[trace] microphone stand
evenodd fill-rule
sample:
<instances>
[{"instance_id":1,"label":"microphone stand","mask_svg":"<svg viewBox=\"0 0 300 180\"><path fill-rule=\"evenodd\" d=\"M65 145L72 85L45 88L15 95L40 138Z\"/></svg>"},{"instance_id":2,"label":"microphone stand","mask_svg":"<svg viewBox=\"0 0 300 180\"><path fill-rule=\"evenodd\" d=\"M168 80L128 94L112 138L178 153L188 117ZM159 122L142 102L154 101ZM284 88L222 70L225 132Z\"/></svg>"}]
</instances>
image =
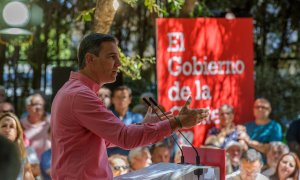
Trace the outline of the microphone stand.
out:
<instances>
[{"instance_id":1,"label":"microphone stand","mask_svg":"<svg viewBox=\"0 0 300 180\"><path fill-rule=\"evenodd\" d=\"M200 166L200 157L197 150L196 149L191 143L183 134L179 129L178 131L182 136L191 146L194 150L196 154L196 166ZM168 120L170 120L163 110L159 107L157 102L151 97L149 97L149 99L154 105L154 106L158 108ZM194 175L197 175L198 179L201 177L199 176L203 174L203 170L201 169L197 169L195 170L194 171ZM183 152L182 153L183 155Z\"/></svg>"},{"instance_id":2,"label":"microphone stand","mask_svg":"<svg viewBox=\"0 0 300 180\"><path fill-rule=\"evenodd\" d=\"M182 149L176 140L173 135L175 134L172 134L171 136L174 142L177 146L181 152L181 160L180 164L184 164L185 163L184 160L183 150ZM154 109L152 106L152 104L145 98L143 98L143 99L146 104ZM156 111L154 111L156 115L159 119L161 122L162 120ZM165 113L164 115L166 116Z\"/></svg>"}]
</instances>

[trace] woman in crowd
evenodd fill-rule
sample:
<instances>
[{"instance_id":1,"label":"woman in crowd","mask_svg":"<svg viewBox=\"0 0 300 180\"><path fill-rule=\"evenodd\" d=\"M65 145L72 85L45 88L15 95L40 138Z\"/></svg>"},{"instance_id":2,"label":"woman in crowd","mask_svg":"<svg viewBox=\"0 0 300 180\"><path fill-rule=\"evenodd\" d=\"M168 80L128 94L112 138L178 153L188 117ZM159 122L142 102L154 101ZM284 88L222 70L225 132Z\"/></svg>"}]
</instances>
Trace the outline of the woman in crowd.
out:
<instances>
[{"instance_id":1,"label":"woman in crowd","mask_svg":"<svg viewBox=\"0 0 300 180\"><path fill-rule=\"evenodd\" d=\"M126 156L124 156L119 154L115 154L113 155L108 158L109 164L112 170L113 174L114 177L119 176L125 174L129 172L129 163Z\"/></svg>"},{"instance_id":2,"label":"woman in crowd","mask_svg":"<svg viewBox=\"0 0 300 180\"><path fill-rule=\"evenodd\" d=\"M275 174L269 178L272 180L298 180L299 174L299 167L300 169L299 159L295 153L291 152L283 155L282 155L278 162Z\"/></svg>"},{"instance_id":3,"label":"woman in crowd","mask_svg":"<svg viewBox=\"0 0 300 180\"><path fill-rule=\"evenodd\" d=\"M289 152L289 149L287 145L280 141L274 141L269 143L269 147L267 152L266 155L267 161L266 165L263 169L262 174L268 177L269 177L275 174L277 165L281 156Z\"/></svg>"},{"instance_id":4,"label":"woman in crowd","mask_svg":"<svg viewBox=\"0 0 300 180\"><path fill-rule=\"evenodd\" d=\"M205 145L210 145L217 146L220 148L225 148L229 142L233 141L237 141L243 146L243 150L247 150L247 146L244 141L238 139L240 131L241 132L245 132L246 130L244 126L239 126L241 125L236 126L234 123L234 110L232 106L227 104L224 104L219 107L219 110L220 128L218 128L214 127L209 130ZM209 144L211 139L218 139L218 143L214 142L214 144Z\"/></svg>"},{"instance_id":5,"label":"woman in crowd","mask_svg":"<svg viewBox=\"0 0 300 180\"><path fill-rule=\"evenodd\" d=\"M17 116L10 112L5 112L7 113L1 113L0 116L0 134L4 135L6 137L10 140L15 143L19 150L20 157L21 163L21 168L20 173L17 180L21 179L28 180L33 180L34 178L32 174L30 165L27 160L26 150L24 145L23 136L23 131L21 125Z\"/></svg>"}]
</instances>

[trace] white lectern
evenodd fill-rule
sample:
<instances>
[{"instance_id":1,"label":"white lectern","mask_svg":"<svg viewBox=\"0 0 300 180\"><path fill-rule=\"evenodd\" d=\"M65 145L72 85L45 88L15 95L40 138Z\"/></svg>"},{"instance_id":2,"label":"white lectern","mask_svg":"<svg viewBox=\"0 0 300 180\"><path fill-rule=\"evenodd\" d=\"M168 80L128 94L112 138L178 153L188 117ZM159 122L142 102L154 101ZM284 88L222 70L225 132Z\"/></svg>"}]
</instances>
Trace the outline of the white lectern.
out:
<instances>
[{"instance_id":1,"label":"white lectern","mask_svg":"<svg viewBox=\"0 0 300 180\"><path fill-rule=\"evenodd\" d=\"M218 167L202 166L188 165L184 164L164 163L157 163L159 164L154 164L146 168L136 171L125 174L114 178L114 180L129 180L133 179L154 180L199 180L197 179L204 180L219 180L220 178L220 171ZM199 179L194 173L195 170L199 170L200 169L202 175L199 176Z\"/></svg>"}]
</instances>

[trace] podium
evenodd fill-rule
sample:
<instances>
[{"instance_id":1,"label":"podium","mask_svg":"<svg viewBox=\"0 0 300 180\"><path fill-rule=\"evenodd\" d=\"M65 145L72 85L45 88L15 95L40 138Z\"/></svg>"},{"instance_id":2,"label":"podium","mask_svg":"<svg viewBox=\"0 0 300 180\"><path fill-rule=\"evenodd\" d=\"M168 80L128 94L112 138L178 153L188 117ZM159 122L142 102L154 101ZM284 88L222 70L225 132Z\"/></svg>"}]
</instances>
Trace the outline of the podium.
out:
<instances>
[{"instance_id":1,"label":"podium","mask_svg":"<svg viewBox=\"0 0 300 180\"><path fill-rule=\"evenodd\" d=\"M198 148L196 147L195 149L196 149L200 157L200 164L202 165L215 167L219 169L220 170L220 174L219 179L221 180L225 180L226 174L226 152L224 149L220 149L204 147ZM196 164L196 160L195 158L196 154L195 150L192 147L184 146L182 148L185 159L185 163L192 164Z\"/></svg>"},{"instance_id":2,"label":"podium","mask_svg":"<svg viewBox=\"0 0 300 180\"><path fill-rule=\"evenodd\" d=\"M135 179L152 180L199 180L219 180L220 178L220 171L218 167L202 166L198 166L185 164L163 163L157 163L159 164L154 164L150 166L140 170L131 172L120 176L115 177L114 180L131 180ZM198 176L194 174L194 171L200 169L202 173L203 174L198 177Z\"/></svg>"}]
</instances>

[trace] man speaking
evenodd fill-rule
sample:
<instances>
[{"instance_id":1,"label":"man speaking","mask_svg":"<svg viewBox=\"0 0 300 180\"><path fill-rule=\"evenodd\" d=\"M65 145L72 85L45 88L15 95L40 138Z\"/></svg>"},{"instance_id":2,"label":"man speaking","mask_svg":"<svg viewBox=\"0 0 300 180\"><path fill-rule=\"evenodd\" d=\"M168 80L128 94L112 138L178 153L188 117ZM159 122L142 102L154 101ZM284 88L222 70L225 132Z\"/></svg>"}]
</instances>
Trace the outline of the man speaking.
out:
<instances>
[{"instance_id":1,"label":"man speaking","mask_svg":"<svg viewBox=\"0 0 300 180\"><path fill-rule=\"evenodd\" d=\"M189 128L199 123L208 116L208 109L188 109L191 99L186 102L176 119L172 114L169 114L170 120L159 121L156 117L157 123L145 123L142 125L132 125L126 126L109 110L105 106L99 99L96 93L103 84L114 82L121 65L117 44L117 40L112 35L94 33L85 37L80 44L78 55L79 67L79 72L71 72L69 80L64 85L58 92L54 99L51 110L52 144L52 160L51 175L54 180L76 179L83 180L87 180L113 179L112 173L108 163L106 148L112 146L117 146L127 149L154 143L161 140L165 137L170 136L172 132L182 128ZM151 112L150 108L143 122L153 122L153 116L149 116Z\"/></svg>"}]
</instances>

